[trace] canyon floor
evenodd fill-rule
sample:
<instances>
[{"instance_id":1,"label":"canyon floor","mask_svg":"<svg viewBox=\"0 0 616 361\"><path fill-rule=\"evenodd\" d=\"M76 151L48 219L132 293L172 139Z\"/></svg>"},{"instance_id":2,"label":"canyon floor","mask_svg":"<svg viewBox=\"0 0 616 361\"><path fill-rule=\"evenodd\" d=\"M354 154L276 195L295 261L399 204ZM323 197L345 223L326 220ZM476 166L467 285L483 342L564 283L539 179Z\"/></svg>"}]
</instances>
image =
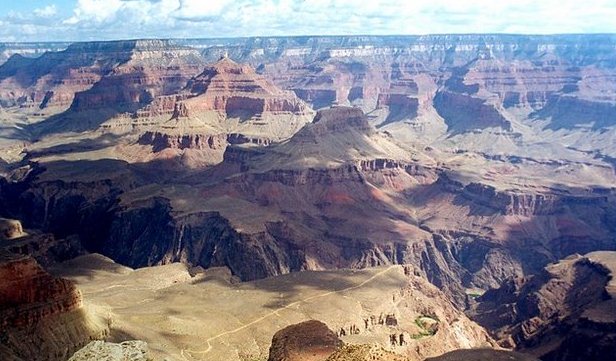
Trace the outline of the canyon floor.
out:
<instances>
[{"instance_id":1,"label":"canyon floor","mask_svg":"<svg viewBox=\"0 0 616 361\"><path fill-rule=\"evenodd\" d=\"M202 270L192 277L184 264L174 264L135 270L118 265L99 254L79 257L53 268L54 274L74 281L82 292L86 303L95 306L98 311L111 321L110 341L137 339L147 341L153 357L160 360L266 360L273 334L287 325L311 319L323 320L333 330L345 330L349 333L340 337L344 342L389 344L389 334L407 334L407 344L388 347L392 350L403 354L409 350L418 359L442 353L442 347L490 345L489 337L475 324L459 313L454 316L458 319L449 324L452 313L445 299L439 291L416 276L406 275L402 266L379 267L363 270L305 271L258 281L240 283L224 268ZM423 331L416 323L416 319L423 317L440 319L438 335L415 336ZM384 319L389 314L388 324L365 324L371 317ZM416 285L409 289L409 278L415 278Z\"/></svg>"}]
</instances>

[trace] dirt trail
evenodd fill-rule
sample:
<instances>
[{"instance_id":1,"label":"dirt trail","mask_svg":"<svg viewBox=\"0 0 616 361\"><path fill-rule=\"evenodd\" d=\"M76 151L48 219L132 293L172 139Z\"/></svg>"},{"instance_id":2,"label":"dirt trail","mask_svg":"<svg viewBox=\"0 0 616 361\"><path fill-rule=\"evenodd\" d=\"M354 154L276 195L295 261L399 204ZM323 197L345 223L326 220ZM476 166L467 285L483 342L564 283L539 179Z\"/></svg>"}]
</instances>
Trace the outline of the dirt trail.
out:
<instances>
[{"instance_id":1,"label":"dirt trail","mask_svg":"<svg viewBox=\"0 0 616 361\"><path fill-rule=\"evenodd\" d=\"M197 358L193 355L203 355L209 353L213 347L211 342L215 340L227 335L233 334L243 330L261 322L269 317L278 315L278 312L283 310L288 309L317 298L325 297L329 295L345 292L363 287L368 283L383 275L391 270L401 266L397 265L393 265L375 274L357 285L338 290L332 291L310 296L278 308L250 322L232 330L226 331L211 337L206 340L207 348L200 351L196 351L188 349L182 349L180 353L183 359L187 361L202 360L201 358Z\"/></svg>"}]
</instances>

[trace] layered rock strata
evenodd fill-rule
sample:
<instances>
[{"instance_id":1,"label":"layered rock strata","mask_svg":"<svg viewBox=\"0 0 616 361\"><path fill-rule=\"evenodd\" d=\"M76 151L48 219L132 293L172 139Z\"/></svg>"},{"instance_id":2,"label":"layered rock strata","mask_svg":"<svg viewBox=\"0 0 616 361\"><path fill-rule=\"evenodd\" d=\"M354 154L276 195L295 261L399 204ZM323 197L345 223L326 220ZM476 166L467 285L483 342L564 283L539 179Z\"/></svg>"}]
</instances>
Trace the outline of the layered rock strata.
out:
<instances>
[{"instance_id":1,"label":"layered rock strata","mask_svg":"<svg viewBox=\"0 0 616 361\"><path fill-rule=\"evenodd\" d=\"M192 75L196 74L204 62L197 51L161 40L134 40L122 41L79 43L72 44L65 50L58 52L48 52L37 58L26 58L16 54L0 67L0 98L4 104L15 104L23 106L36 106L42 109L50 107L66 108L70 105L73 110L81 110L106 107L114 108L131 103L143 103L157 95L178 91Z\"/></svg>"},{"instance_id":2,"label":"layered rock strata","mask_svg":"<svg viewBox=\"0 0 616 361\"><path fill-rule=\"evenodd\" d=\"M75 351L93 339L104 337L108 330L107 325L88 313L82 304L82 296L73 283L67 280L53 277L44 271L33 258L4 252L0 253L0 275L3 281L0 287L0 323L2 327L0 342L0 355L6 360L36 359L41 360L65 360Z\"/></svg>"},{"instance_id":3,"label":"layered rock strata","mask_svg":"<svg viewBox=\"0 0 616 361\"><path fill-rule=\"evenodd\" d=\"M478 299L480 303L476 310L477 320L491 330L501 339L501 343L507 346L514 346L535 353L545 360L572 360L587 357L591 359L606 360L613 356L615 351L612 341L615 336L614 300L615 294L611 279L614 269L615 253L598 251L584 256L575 255L546 267L544 272L525 280L512 280L498 289L489 291ZM581 349L572 345L580 339L584 340L585 347Z\"/></svg>"}]
</instances>

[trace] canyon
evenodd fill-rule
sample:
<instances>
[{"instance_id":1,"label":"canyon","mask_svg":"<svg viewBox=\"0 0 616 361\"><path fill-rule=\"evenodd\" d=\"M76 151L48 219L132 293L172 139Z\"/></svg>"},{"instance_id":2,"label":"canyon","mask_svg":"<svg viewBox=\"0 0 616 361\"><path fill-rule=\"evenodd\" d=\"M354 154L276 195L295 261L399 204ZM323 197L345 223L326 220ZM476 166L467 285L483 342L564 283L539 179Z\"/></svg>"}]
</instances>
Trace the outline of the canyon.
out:
<instances>
[{"instance_id":1,"label":"canyon","mask_svg":"<svg viewBox=\"0 0 616 361\"><path fill-rule=\"evenodd\" d=\"M48 295L48 303L26 297L10 304L20 316L2 316L13 325L0 347L8 360L26 357L14 338L47 337L50 360L65 360L90 341L101 339L119 344L93 344L91 352L120 352L122 341L141 340L148 343L148 357L173 360L266 359L275 332L300 321L319 320L337 337L338 358L380 354L412 360L498 357L501 348L527 353L501 356L548 360L607 359L613 355L613 253L616 249L616 35L475 35L284 37L213 39L135 40L65 44L1 44L6 60L0 67L0 247L7 270L23 263L33 281L8 273L2 286ZM46 330L22 329L34 319L66 330L61 340L49 336ZM592 345L584 355L570 349L573 338ZM71 332L88 328L79 338Z\"/></svg>"}]
</instances>

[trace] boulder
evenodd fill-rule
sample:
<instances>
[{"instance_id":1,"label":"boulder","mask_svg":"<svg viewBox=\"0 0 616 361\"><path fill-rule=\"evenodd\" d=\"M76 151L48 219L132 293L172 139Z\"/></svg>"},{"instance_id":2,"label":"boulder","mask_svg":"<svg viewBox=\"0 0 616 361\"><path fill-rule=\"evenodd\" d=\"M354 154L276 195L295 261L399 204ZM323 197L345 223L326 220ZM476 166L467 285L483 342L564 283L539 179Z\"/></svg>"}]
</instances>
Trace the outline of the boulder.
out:
<instances>
[{"instance_id":1,"label":"boulder","mask_svg":"<svg viewBox=\"0 0 616 361\"><path fill-rule=\"evenodd\" d=\"M315 320L312 320L289 326L277 332L273 337L269 355L268 361L317 361L326 360L333 353L342 346L342 342L334 332L327 327L324 323Z\"/></svg>"}]
</instances>

